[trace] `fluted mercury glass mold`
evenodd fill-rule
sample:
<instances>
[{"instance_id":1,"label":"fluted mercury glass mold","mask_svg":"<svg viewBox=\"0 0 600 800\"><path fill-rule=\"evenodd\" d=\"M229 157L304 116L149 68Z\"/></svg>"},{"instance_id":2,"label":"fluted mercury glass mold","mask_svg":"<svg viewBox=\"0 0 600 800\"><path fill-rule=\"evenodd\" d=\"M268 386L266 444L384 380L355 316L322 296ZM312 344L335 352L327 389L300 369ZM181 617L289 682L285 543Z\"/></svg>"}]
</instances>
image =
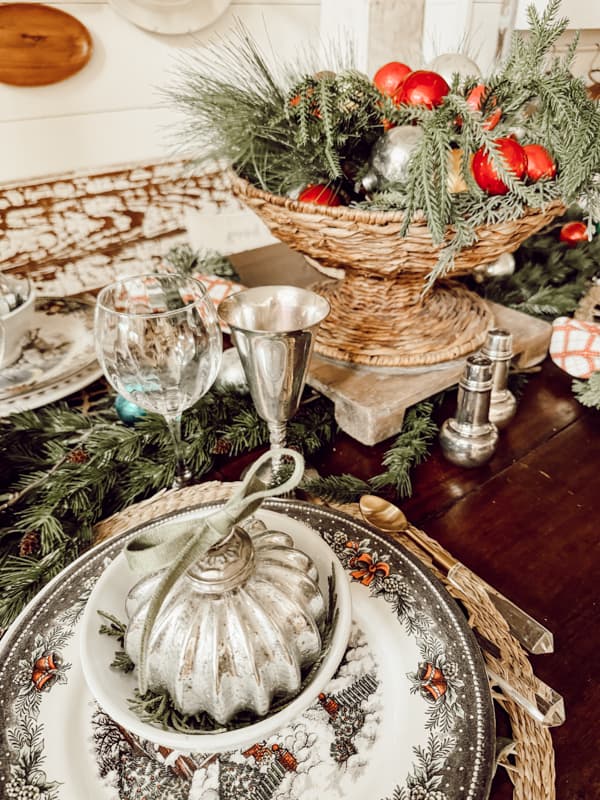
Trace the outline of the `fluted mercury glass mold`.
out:
<instances>
[{"instance_id":1,"label":"fluted mercury glass mold","mask_svg":"<svg viewBox=\"0 0 600 800\"><path fill-rule=\"evenodd\" d=\"M294 547L292 538L286 533L270 530L259 520L235 528L225 541L193 566L175 585L163 604L153 627L149 644L148 685L152 690L167 690L174 703L183 713L192 714L207 711L218 723L225 724L241 711L250 711L260 716L267 714L274 698L291 697L300 691L303 673L320 657L327 609L325 600L319 587L317 570L309 556ZM138 663L142 631L151 597L162 572L157 572L139 581L129 593L126 605L128 620L125 649L134 663Z\"/></svg>"}]
</instances>

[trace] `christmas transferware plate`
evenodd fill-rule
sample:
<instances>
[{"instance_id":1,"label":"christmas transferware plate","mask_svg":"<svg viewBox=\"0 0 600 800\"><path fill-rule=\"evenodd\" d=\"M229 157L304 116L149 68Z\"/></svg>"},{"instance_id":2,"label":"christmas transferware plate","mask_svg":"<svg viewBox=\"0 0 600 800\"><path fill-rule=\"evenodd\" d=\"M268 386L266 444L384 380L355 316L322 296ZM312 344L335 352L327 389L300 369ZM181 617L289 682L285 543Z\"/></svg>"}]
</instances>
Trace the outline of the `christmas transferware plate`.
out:
<instances>
[{"instance_id":1,"label":"christmas transferware plate","mask_svg":"<svg viewBox=\"0 0 600 800\"><path fill-rule=\"evenodd\" d=\"M79 661L80 622L85 603L98 577L119 553L132 531L98 545L63 571L27 607L0 643L0 727L3 739L0 766L0 795L8 799L71 800L159 800L313 800L320 795L330 800L485 800L493 771L494 723L491 697L480 652L459 609L442 587L412 555L378 535L375 530L342 514L297 501L269 500L257 515L293 536L298 520L315 529L336 552L346 570L352 591L353 623L348 649L335 676L307 711L274 734L242 750L208 754L180 752L144 741L114 723L90 697Z\"/></svg>"},{"instance_id":2,"label":"christmas transferware plate","mask_svg":"<svg viewBox=\"0 0 600 800\"><path fill-rule=\"evenodd\" d=\"M20 358L13 364L1 371L0 378L0 416L5 416L15 412L37 408L41 405L58 400L92 382L102 374L96 359L94 339L94 305L74 299L45 298L37 300L31 328Z\"/></svg>"}]
</instances>

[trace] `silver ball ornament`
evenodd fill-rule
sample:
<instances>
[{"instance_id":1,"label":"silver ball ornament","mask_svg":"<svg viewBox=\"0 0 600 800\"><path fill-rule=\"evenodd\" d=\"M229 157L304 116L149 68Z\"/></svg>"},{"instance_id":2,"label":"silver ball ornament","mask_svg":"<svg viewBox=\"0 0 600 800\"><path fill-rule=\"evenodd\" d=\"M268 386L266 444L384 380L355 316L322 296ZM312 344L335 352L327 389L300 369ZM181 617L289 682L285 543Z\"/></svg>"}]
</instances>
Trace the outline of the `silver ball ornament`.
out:
<instances>
[{"instance_id":1,"label":"silver ball ornament","mask_svg":"<svg viewBox=\"0 0 600 800\"><path fill-rule=\"evenodd\" d=\"M248 384L238 352L236 348L232 347L224 351L222 355L221 365L214 384L215 388L223 391L228 390L233 390L246 395L249 391Z\"/></svg>"},{"instance_id":2,"label":"silver ball ornament","mask_svg":"<svg viewBox=\"0 0 600 800\"><path fill-rule=\"evenodd\" d=\"M362 181L363 186L367 192L379 191L386 183L401 183L406 181L408 177L408 164L413 153L423 139L423 132L421 128L410 125L403 125L391 129L382 135L373 146L369 161L369 169Z\"/></svg>"},{"instance_id":3,"label":"silver ball ornament","mask_svg":"<svg viewBox=\"0 0 600 800\"><path fill-rule=\"evenodd\" d=\"M477 78L481 77L481 72L478 66L473 60L462 54L458 53L445 53L436 57L428 64L427 68L441 75L450 86L454 74L458 74L460 78L473 77Z\"/></svg>"},{"instance_id":4,"label":"silver ball ornament","mask_svg":"<svg viewBox=\"0 0 600 800\"><path fill-rule=\"evenodd\" d=\"M513 253L503 253L494 261L488 264L482 265L476 268L475 275L477 281L482 282L488 278L492 278L507 277L513 274L515 270L515 259Z\"/></svg>"}]
</instances>

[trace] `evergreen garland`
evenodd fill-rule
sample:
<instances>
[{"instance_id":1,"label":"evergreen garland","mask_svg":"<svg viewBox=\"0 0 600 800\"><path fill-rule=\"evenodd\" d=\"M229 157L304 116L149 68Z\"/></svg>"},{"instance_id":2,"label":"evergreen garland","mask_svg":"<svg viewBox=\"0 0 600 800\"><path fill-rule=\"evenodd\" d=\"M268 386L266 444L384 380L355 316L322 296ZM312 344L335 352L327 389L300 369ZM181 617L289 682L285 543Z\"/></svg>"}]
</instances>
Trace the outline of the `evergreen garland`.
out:
<instances>
[{"instance_id":1,"label":"evergreen garland","mask_svg":"<svg viewBox=\"0 0 600 800\"><path fill-rule=\"evenodd\" d=\"M214 275L238 282L240 278L230 260L218 252L209 250L203 251L195 251L187 244L172 247L165 257L168 264L179 273L186 274L194 274L198 272L205 274Z\"/></svg>"},{"instance_id":2,"label":"evergreen garland","mask_svg":"<svg viewBox=\"0 0 600 800\"><path fill-rule=\"evenodd\" d=\"M378 493L390 489L400 498L410 497L412 493L410 474L414 466L425 460L438 429L432 417L436 400L420 402L407 412L401 431L383 457L382 464L388 469L365 482L349 474L333 475L322 478L308 479L303 482L302 488L311 493L330 501L345 503L357 502L364 493Z\"/></svg>"},{"instance_id":3,"label":"evergreen garland","mask_svg":"<svg viewBox=\"0 0 600 800\"><path fill-rule=\"evenodd\" d=\"M570 247L559 241L559 233L565 222L581 217L581 211L573 208L569 213L540 233L526 240L515 254L515 273L507 277L487 278L484 283L472 285L476 290L488 299L542 319L552 320L559 316L572 314L594 278L600 273L600 235L596 234L591 240L578 243L576 247Z\"/></svg>"},{"instance_id":4,"label":"evergreen garland","mask_svg":"<svg viewBox=\"0 0 600 800\"><path fill-rule=\"evenodd\" d=\"M148 413L129 428L121 422L112 408L98 410L87 416L59 404L36 411L25 412L0 420L0 456L4 467L0 480L0 628L6 627L37 591L89 545L94 523L173 484L175 463L171 437L162 417ZM198 479L214 467L220 454L249 452L268 443L267 425L259 418L249 397L229 390L210 392L182 417L185 458ZM308 457L330 441L335 429L332 405L318 395L300 409L289 431L289 443Z\"/></svg>"}]
</instances>

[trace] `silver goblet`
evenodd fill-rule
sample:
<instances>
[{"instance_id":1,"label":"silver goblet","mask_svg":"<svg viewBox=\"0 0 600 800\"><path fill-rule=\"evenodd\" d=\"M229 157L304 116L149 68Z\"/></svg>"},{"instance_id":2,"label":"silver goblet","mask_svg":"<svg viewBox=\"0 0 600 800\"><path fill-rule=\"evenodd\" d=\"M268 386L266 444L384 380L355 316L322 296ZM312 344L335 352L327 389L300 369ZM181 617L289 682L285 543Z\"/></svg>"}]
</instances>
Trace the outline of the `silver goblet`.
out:
<instances>
[{"instance_id":1,"label":"silver goblet","mask_svg":"<svg viewBox=\"0 0 600 800\"><path fill-rule=\"evenodd\" d=\"M312 291L291 286L266 286L248 289L231 296L218 306L219 317L230 327L232 339L239 353L253 401L259 416L267 422L271 449L285 447L287 422L297 411L305 382L314 341L319 326L329 313L329 302Z\"/></svg>"}]
</instances>

